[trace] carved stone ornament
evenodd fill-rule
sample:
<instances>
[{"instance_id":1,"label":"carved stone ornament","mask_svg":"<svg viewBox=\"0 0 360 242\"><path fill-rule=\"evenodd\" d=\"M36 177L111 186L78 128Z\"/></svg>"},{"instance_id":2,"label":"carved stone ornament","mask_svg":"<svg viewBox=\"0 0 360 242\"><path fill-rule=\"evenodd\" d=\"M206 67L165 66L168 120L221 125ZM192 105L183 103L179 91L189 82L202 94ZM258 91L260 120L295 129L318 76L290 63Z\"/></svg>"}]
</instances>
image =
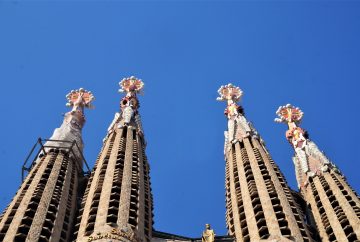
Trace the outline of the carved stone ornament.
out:
<instances>
[{"instance_id":1,"label":"carved stone ornament","mask_svg":"<svg viewBox=\"0 0 360 242\"><path fill-rule=\"evenodd\" d=\"M286 132L286 137L293 147L295 152L295 156L293 160L295 165L296 172L296 176L300 187L305 186L308 182L308 178L313 176L320 175L328 170L333 167L331 163L325 155L318 148L315 143L310 140L306 137L305 132L302 128L298 127L299 123L303 117L303 113L300 109L289 104L284 106L280 106L276 112L279 118L275 119L275 122L283 122L288 124L288 129Z\"/></svg>"},{"instance_id":2,"label":"carved stone ornament","mask_svg":"<svg viewBox=\"0 0 360 242\"><path fill-rule=\"evenodd\" d=\"M141 79L139 79L133 76L130 77L122 79L119 83L120 87L119 92L126 92L128 96L129 95L133 95L141 92L144 86L144 84Z\"/></svg>"},{"instance_id":3,"label":"carved stone ornament","mask_svg":"<svg viewBox=\"0 0 360 242\"><path fill-rule=\"evenodd\" d=\"M52 140L76 141L76 142L81 152L83 148L83 144L81 130L84 125L85 121L84 111L84 107L91 108L93 107L91 102L95 99L94 95L89 91L82 88L76 90L72 90L66 97L68 101L66 106L72 107L72 110L64 115L64 119L62 125L58 128L55 129L49 140ZM67 143L53 141L49 141L44 145L57 147L58 146L71 146L71 143L65 144ZM76 155L80 157L80 152L76 148L74 151Z\"/></svg>"},{"instance_id":4,"label":"carved stone ornament","mask_svg":"<svg viewBox=\"0 0 360 242\"><path fill-rule=\"evenodd\" d=\"M65 96L68 100L68 103L65 105L73 107L73 110L77 110L84 107L91 108L93 107L91 102L95 100L95 98L91 91L88 91L82 88L77 89L79 90L73 90Z\"/></svg>"},{"instance_id":5,"label":"carved stone ornament","mask_svg":"<svg viewBox=\"0 0 360 242\"><path fill-rule=\"evenodd\" d=\"M95 241L107 239L112 239L116 241L131 242L140 242L143 240L137 236L131 228L130 226L124 226L126 227L118 228L112 228L111 230L104 232L99 232L95 233L90 236L89 237L87 241L92 242L90 241Z\"/></svg>"},{"instance_id":6,"label":"carved stone ornament","mask_svg":"<svg viewBox=\"0 0 360 242\"><path fill-rule=\"evenodd\" d=\"M216 99L219 101L226 101L231 100L234 102L235 102L239 101L243 94L243 92L240 88L233 85L234 84L229 83L228 85L222 86L218 89L218 94L221 96Z\"/></svg>"},{"instance_id":7,"label":"carved stone ornament","mask_svg":"<svg viewBox=\"0 0 360 242\"><path fill-rule=\"evenodd\" d=\"M216 99L219 101L227 101L227 106L224 113L228 120L228 131L226 134L224 149L224 154L230 147L227 143L234 143L238 140L245 138L254 133L249 123L243 115L242 107L235 102L239 101L243 94L243 91L239 88L230 83L226 85L219 88L218 93L221 96Z\"/></svg>"},{"instance_id":8,"label":"carved stone ornament","mask_svg":"<svg viewBox=\"0 0 360 242\"><path fill-rule=\"evenodd\" d=\"M298 123L302 120L303 116L304 113L297 107L292 106L291 104L288 104L284 106L280 106L276 112L276 114L280 117L275 119L275 122L294 123Z\"/></svg>"},{"instance_id":9,"label":"carved stone ornament","mask_svg":"<svg viewBox=\"0 0 360 242\"><path fill-rule=\"evenodd\" d=\"M215 240L215 234L213 228L212 230L210 224L206 224L205 227L205 229L202 234L202 242L214 242Z\"/></svg>"},{"instance_id":10,"label":"carved stone ornament","mask_svg":"<svg viewBox=\"0 0 360 242\"><path fill-rule=\"evenodd\" d=\"M121 128L124 126L129 126L137 130L141 134L143 134L143 130L142 127L140 114L138 112L138 108L140 107L139 102L137 98L137 93L139 93L143 90L144 84L141 79L132 76L127 78L122 79L119 83L120 87L119 92L126 92L126 96L122 98L120 104L121 112L120 117L121 117L119 125L116 127Z\"/></svg>"}]
</instances>

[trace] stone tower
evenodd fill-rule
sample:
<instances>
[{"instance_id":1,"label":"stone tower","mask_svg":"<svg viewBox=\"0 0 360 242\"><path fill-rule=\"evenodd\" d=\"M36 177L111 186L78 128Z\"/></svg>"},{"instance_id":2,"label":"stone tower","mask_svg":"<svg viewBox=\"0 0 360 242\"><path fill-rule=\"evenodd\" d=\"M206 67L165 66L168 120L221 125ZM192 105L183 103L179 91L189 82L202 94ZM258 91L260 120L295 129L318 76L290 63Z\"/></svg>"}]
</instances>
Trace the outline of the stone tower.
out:
<instances>
[{"instance_id":1,"label":"stone tower","mask_svg":"<svg viewBox=\"0 0 360 242\"><path fill-rule=\"evenodd\" d=\"M122 99L120 104L121 112L115 114L115 118L110 125L106 136L103 141L103 145L92 172L82 201L82 206L78 215L78 223L75 228L75 241L83 242L86 241L124 241L150 241L152 236L152 226L153 222L152 207L152 198L150 186L149 169L149 165L145 153L145 141L141 123L140 114L138 113L139 103L137 95L142 89L144 85L142 81L134 77L124 79L120 82L121 92L126 92L126 96Z\"/></svg>"},{"instance_id":2,"label":"stone tower","mask_svg":"<svg viewBox=\"0 0 360 242\"><path fill-rule=\"evenodd\" d=\"M1 216L0 227L0 241L12 242L35 241L69 241L76 209L76 202L78 194L78 188L79 178L83 177L82 166L83 161L82 150L83 146L81 132L85 122L84 107L91 107L91 102L94 98L92 94L81 88L78 90L72 91L67 95L68 105L73 107L71 111L65 114L63 123L60 127L56 129L50 139L45 143L41 152L33 163L29 173L11 202Z\"/></svg>"},{"instance_id":3,"label":"stone tower","mask_svg":"<svg viewBox=\"0 0 360 242\"><path fill-rule=\"evenodd\" d=\"M289 104L281 107L276 112L280 118L274 120L278 122L284 122L288 124L288 129L286 133L286 137L294 149L295 153L293 159L298 185L303 196L312 212L322 241L360 241L360 201L359 196L355 193L339 170L319 149L314 142L309 139L307 132L298 126L303 116L303 112L299 109Z\"/></svg>"},{"instance_id":4,"label":"stone tower","mask_svg":"<svg viewBox=\"0 0 360 242\"><path fill-rule=\"evenodd\" d=\"M277 166L271 158L263 143L262 139L254 128L246 119L243 112L243 108L236 103L242 95L241 89L231 84L221 87L218 91L219 95L218 100L223 101L227 101L227 107L225 110L225 114L228 120L228 131L225 131L225 145L224 150L226 162L226 174L225 178L226 198L226 221L229 235L233 235L238 242L247 241L313 241L309 226L305 222L305 216L303 211L295 199L284 177Z\"/></svg>"}]
</instances>

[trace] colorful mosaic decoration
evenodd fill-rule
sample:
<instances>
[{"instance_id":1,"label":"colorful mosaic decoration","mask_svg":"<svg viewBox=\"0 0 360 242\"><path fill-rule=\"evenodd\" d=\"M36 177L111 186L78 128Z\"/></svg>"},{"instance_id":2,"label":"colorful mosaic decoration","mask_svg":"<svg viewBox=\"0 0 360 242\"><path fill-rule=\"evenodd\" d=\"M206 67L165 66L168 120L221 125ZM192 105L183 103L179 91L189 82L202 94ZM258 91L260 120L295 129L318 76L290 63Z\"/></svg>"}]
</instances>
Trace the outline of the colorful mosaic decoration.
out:
<instances>
[{"instance_id":1,"label":"colorful mosaic decoration","mask_svg":"<svg viewBox=\"0 0 360 242\"><path fill-rule=\"evenodd\" d=\"M291 104L288 104L284 106L280 106L276 112L276 114L280 117L274 120L277 122L285 122L290 123L294 122L295 123L300 122L302 118L304 113L297 107L292 106Z\"/></svg>"},{"instance_id":2,"label":"colorful mosaic decoration","mask_svg":"<svg viewBox=\"0 0 360 242\"><path fill-rule=\"evenodd\" d=\"M144 84L141 79L139 79L133 76L130 77L122 79L119 83L120 87L119 92L134 93L132 94L139 93L140 93L144 86Z\"/></svg>"},{"instance_id":3,"label":"colorful mosaic decoration","mask_svg":"<svg viewBox=\"0 0 360 242\"><path fill-rule=\"evenodd\" d=\"M69 91L71 92L66 95L68 102L66 105L67 106L73 107L73 110L77 110L80 106L81 108L83 107L92 108L92 106L91 102L95 100L95 98L91 91L88 91L82 88L77 89L79 90L75 90Z\"/></svg>"},{"instance_id":4,"label":"colorful mosaic decoration","mask_svg":"<svg viewBox=\"0 0 360 242\"><path fill-rule=\"evenodd\" d=\"M276 114L280 117L275 119L275 123L276 122L288 123L288 129L286 132L286 137L289 142L293 147L295 152L295 155L293 159L296 169L296 176L298 181L299 187L303 187L307 186L308 182L308 178L316 175L320 175L323 173L328 171L329 167L333 167L328 159L311 140L310 141L305 130L298 126L303 117L303 113L300 109L289 104L279 107Z\"/></svg>"},{"instance_id":5,"label":"colorful mosaic decoration","mask_svg":"<svg viewBox=\"0 0 360 242\"><path fill-rule=\"evenodd\" d=\"M240 88L233 85L234 84L229 83L229 84L220 87L218 91L218 94L221 96L217 98L217 100L222 101L233 100L234 102L239 101L243 94L243 92Z\"/></svg>"},{"instance_id":6,"label":"colorful mosaic decoration","mask_svg":"<svg viewBox=\"0 0 360 242\"><path fill-rule=\"evenodd\" d=\"M231 146L228 144L234 143L242 139L251 135L255 135L256 132L250 127L250 124L244 116L242 107L235 102L240 100L244 92L238 87L230 83L220 87L218 91L219 97L216 99L219 101L227 101L227 106L224 113L228 120L228 130L224 132L225 139L224 150L224 154L228 154L227 153Z\"/></svg>"},{"instance_id":7,"label":"colorful mosaic decoration","mask_svg":"<svg viewBox=\"0 0 360 242\"><path fill-rule=\"evenodd\" d=\"M121 111L120 118L121 116L121 121L117 128L125 126L131 126L136 127L139 133L143 135L143 133L140 115L138 112L138 109L140 106L137 96L138 92L139 94L143 90L144 84L142 80L133 76L126 78L122 79L119 83L120 87L119 92L124 92L127 94L121 100L120 105ZM132 125L129 124L132 123Z\"/></svg>"}]
</instances>

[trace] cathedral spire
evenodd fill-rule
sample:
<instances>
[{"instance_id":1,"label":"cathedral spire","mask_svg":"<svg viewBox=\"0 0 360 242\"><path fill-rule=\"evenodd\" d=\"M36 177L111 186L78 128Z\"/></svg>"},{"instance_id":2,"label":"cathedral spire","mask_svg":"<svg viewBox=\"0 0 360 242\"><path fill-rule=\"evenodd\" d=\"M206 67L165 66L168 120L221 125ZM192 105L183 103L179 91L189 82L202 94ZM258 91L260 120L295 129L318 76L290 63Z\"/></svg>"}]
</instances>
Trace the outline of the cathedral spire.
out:
<instances>
[{"instance_id":1,"label":"cathedral spire","mask_svg":"<svg viewBox=\"0 0 360 242\"><path fill-rule=\"evenodd\" d=\"M94 99L92 93L81 88L80 89L72 91L67 95L68 105L72 107L72 110L64 115L64 120L61 126L55 130L52 136L44 145L45 148L42 152L31 165L31 169L12 201L2 215L0 219L0 241L15 241L19 242L32 241L69 241L72 236L72 228L77 206L77 201L79 193L79 187L83 177L82 165L83 157L81 153L83 146L81 135L81 131L85 122L84 107L91 107L91 103Z\"/></svg>"},{"instance_id":2,"label":"cathedral spire","mask_svg":"<svg viewBox=\"0 0 360 242\"><path fill-rule=\"evenodd\" d=\"M96 99L95 98L91 91L88 91L82 88L77 89L79 90L73 90L69 92L66 96L66 97L68 101L66 104L66 106L72 107L71 113L75 113L78 112L78 113L83 115L85 106L87 108L93 108L92 103L92 101Z\"/></svg>"},{"instance_id":3,"label":"cathedral spire","mask_svg":"<svg viewBox=\"0 0 360 242\"><path fill-rule=\"evenodd\" d=\"M121 100L120 105L120 113L116 113L115 117L109 127L101 150L89 180L82 202L82 206L79 212L78 223L75 228L75 238L77 242L111 239L111 241L120 241L143 242L150 241L152 236L153 215L152 212L152 197L151 193L149 171L150 167L145 154L145 142L141 122L140 115L138 111L139 103L137 96L142 90L144 85L142 81L133 76L124 79L119 83L121 92L127 93Z\"/></svg>"},{"instance_id":4,"label":"cathedral spire","mask_svg":"<svg viewBox=\"0 0 360 242\"><path fill-rule=\"evenodd\" d=\"M250 122L248 122L244 116L243 108L236 103L242 98L243 92L240 88L233 85L233 84L229 83L229 84L220 87L218 91L219 97L216 99L219 101L227 101L227 106L224 113L228 120L228 131L224 131L225 139L224 152L226 156L229 147L230 148L229 144L233 143L240 139L247 137L251 134L255 134L254 130Z\"/></svg>"},{"instance_id":5,"label":"cathedral spire","mask_svg":"<svg viewBox=\"0 0 360 242\"><path fill-rule=\"evenodd\" d=\"M218 91L220 96L216 100L228 102L224 113L228 121L228 130L224 132L225 138L225 145L224 149L226 164L226 176L225 180L226 194L226 221L229 235L235 236L237 242L256 241L312 241L313 236L304 218L304 212L298 204L279 169L275 163L271 158L260 136L250 122L248 122L244 115L243 108L237 104L243 93L241 89L231 84L220 87Z\"/></svg>"},{"instance_id":6,"label":"cathedral spire","mask_svg":"<svg viewBox=\"0 0 360 242\"><path fill-rule=\"evenodd\" d=\"M298 107L295 107L290 104L286 104L288 105L278 107L276 114L280 117L275 119L275 122L283 123L287 123L288 129L286 132L286 138L292 146L295 151L294 162L296 169L296 175L298 182L299 187L305 187L308 183L309 177L312 177L316 175L321 175L325 172L329 172L329 169L333 169L336 172L340 172L319 149L314 142L309 139L306 131L299 126L304 114Z\"/></svg>"},{"instance_id":7,"label":"cathedral spire","mask_svg":"<svg viewBox=\"0 0 360 242\"><path fill-rule=\"evenodd\" d=\"M119 123L119 127L126 126L131 126L137 129L141 133L143 133L141 123L140 116L138 112L138 108L140 107L139 101L137 97L137 94L142 92L144 85L141 79L132 76L127 78L122 79L119 83L120 87L119 92L125 92L126 94L121 100L120 104L121 112L121 122Z\"/></svg>"},{"instance_id":8,"label":"cathedral spire","mask_svg":"<svg viewBox=\"0 0 360 242\"><path fill-rule=\"evenodd\" d=\"M71 142L75 141L77 146L80 150L76 149L74 151L77 157L81 157L80 153L83 149L82 129L86 121L84 112L84 108L93 108L92 103L95 99L95 98L91 91L88 91L82 88L76 90L72 90L66 95L67 101L66 106L71 107L72 110L64 114L64 119L62 125L58 128L55 129L49 141L45 142L45 146L60 147L69 147L73 144ZM64 141L72 141L70 142L62 142Z\"/></svg>"},{"instance_id":9,"label":"cathedral spire","mask_svg":"<svg viewBox=\"0 0 360 242\"><path fill-rule=\"evenodd\" d=\"M341 174L339 170L319 149L314 142L309 139L306 131L304 131L299 125L304 113L298 108L288 104L284 106L280 106L276 113L279 117L274 121L287 123L288 127L286 134L287 139L295 151L293 158L298 186L312 213L322 241L356 241L360 240L360 201L358 196L346 181L345 177Z\"/></svg>"}]
</instances>

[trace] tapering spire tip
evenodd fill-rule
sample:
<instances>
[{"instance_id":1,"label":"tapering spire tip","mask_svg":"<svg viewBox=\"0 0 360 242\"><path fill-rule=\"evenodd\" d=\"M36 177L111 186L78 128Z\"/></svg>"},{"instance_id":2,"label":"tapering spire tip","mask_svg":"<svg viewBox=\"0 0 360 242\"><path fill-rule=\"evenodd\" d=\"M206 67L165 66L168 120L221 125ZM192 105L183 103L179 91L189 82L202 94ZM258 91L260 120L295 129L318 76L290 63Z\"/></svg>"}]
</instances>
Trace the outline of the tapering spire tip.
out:
<instances>
[{"instance_id":1,"label":"tapering spire tip","mask_svg":"<svg viewBox=\"0 0 360 242\"><path fill-rule=\"evenodd\" d=\"M304 114L300 108L291 105L291 104L287 104L283 106L281 106L277 109L276 114L280 117L278 118L277 118L273 121L277 122L282 123L280 122L289 123L297 123L301 121L303 117Z\"/></svg>"},{"instance_id":2,"label":"tapering spire tip","mask_svg":"<svg viewBox=\"0 0 360 242\"><path fill-rule=\"evenodd\" d=\"M227 101L231 100L235 102L238 101L239 101L243 94L243 91L238 87L233 85L233 84L230 83L224 86L223 84L218 90L218 94L221 96L216 98L219 101Z\"/></svg>"},{"instance_id":3,"label":"tapering spire tip","mask_svg":"<svg viewBox=\"0 0 360 242\"><path fill-rule=\"evenodd\" d=\"M90 108L93 107L91 103L91 102L95 100L95 98L91 91L85 90L84 88L80 88L77 90L71 90L66 96L66 97L68 101L66 104L66 106L70 107L74 107L75 109L79 107L83 108L84 107Z\"/></svg>"},{"instance_id":4,"label":"tapering spire tip","mask_svg":"<svg viewBox=\"0 0 360 242\"><path fill-rule=\"evenodd\" d=\"M133 76L125 78L123 78L119 83L120 87L119 92L125 92L128 94L133 94L140 93L142 90L144 86L144 84L142 80L137 78Z\"/></svg>"}]
</instances>

